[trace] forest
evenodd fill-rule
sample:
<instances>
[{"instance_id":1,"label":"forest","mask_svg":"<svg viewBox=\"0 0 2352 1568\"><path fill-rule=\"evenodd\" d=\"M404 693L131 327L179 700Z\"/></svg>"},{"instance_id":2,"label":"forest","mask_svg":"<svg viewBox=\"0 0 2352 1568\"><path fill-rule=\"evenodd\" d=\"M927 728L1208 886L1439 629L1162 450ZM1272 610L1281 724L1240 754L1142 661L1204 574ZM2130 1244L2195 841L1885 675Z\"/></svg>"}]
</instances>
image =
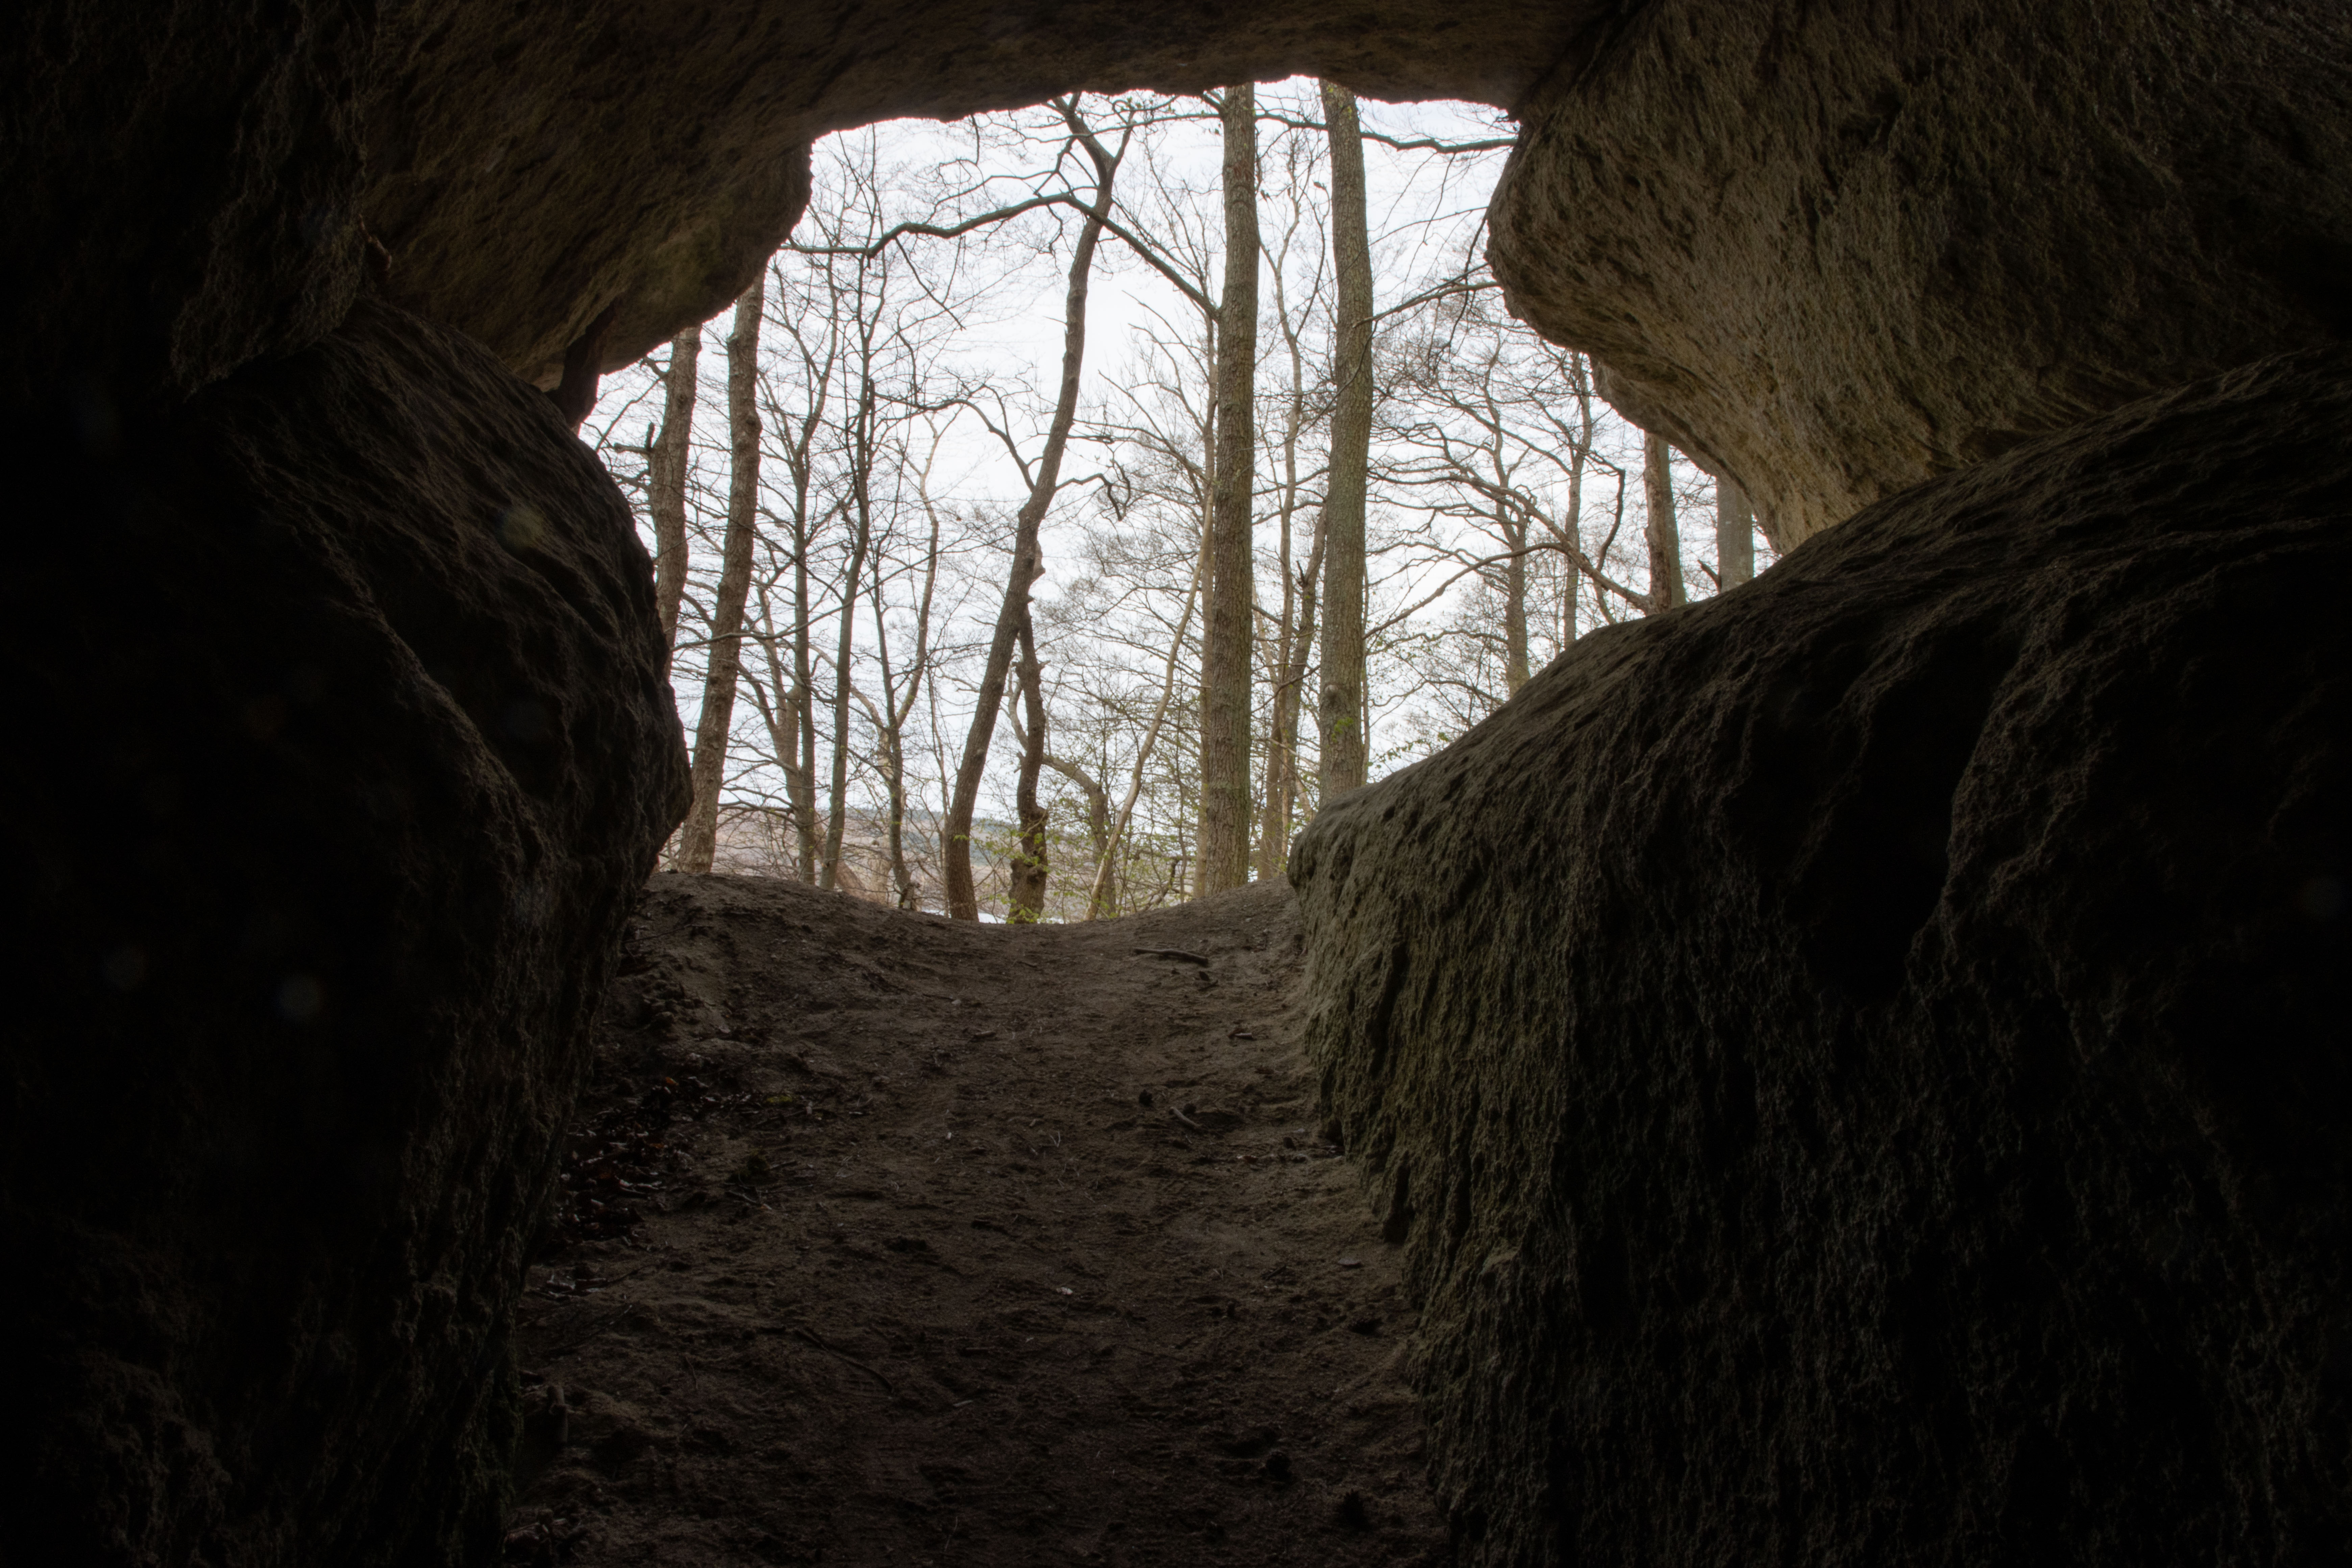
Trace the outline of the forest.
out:
<instances>
[{"instance_id":1,"label":"forest","mask_svg":"<svg viewBox=\"0 0 2352 1568\"><path fill-rule=\"evenodd\" d=\"M1290 843L1323 800L1424 757L1477 723L1579 636L1723 591L1770 563L1744 497L1612 408L1589 361L1513 321L1484 261L1484 212L1513 140L1508 120L1471 104L1361 104L1342 87L1300 79L1192 98L1081 95L950 124L896 121L819 142L808 211L733 312L606 378L580 431L629 495L649 552L693 768L693 805L663 864L794 879L902 908L1009 922L1115 917L1282 875Z\"/></svg>"}]
</instances>

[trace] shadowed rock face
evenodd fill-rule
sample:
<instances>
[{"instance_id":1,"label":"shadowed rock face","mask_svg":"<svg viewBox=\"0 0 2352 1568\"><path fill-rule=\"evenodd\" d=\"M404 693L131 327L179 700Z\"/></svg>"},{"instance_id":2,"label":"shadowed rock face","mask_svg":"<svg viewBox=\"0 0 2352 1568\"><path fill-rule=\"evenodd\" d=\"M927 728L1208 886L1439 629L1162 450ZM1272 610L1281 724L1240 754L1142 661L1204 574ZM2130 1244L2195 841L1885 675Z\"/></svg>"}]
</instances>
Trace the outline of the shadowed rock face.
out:
<instances>
[{"instance_id":1,"label":"shadowed rock face","mask_svg":"<svg viewBox=\"0 0 2352 1568\"><path fill-rule=\"evenodd\" d=\"M2352 627L2337 604L2352 563L2352 354L2282 359L2142 404L1868 510L1727 597L1586 638L1448 752L1327 807L1296 854L1327 1102L1424 1296L1436 1477L1468 1563L2336 1563L2352 1539L2347 1246L2352 1217Z\"/></svg>"},{"instance_id":2,"label":"shadowed rock face","mask_svg":"<svg viewBox=\"0 0 2352 1568\"><path fill-rule=\"evenodd\" d=\"M680 740L653 621L646 561L618 495L541 398L457 334L371 306L303 353L244 373L98 450L14 454L38 531L20 533L5 587L14 752L2 810L13 909L0 1219L8 1264L10 1504L0 1554L16 1562L355 1563L473 1560L495 1534L512 1435L505 1325L552 1173L553 1141L586 1070L585 1029L628 903L684 802Z\"/></svg>"}]
</instances>

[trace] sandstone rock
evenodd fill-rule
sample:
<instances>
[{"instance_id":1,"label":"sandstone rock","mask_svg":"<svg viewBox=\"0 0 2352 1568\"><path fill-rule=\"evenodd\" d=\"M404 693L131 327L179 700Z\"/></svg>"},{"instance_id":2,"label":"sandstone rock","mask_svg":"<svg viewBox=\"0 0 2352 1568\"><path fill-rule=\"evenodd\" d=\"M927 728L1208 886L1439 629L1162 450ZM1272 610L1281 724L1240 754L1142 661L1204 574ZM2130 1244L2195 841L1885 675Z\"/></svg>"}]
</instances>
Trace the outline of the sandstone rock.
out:
<instances>
[{"instance_id":1,"label":"sandstone rock","mask_svg":"<svg viewBox=\"0 0 2352 1568\"><path fill-rule=\"evenodd\" d=\"M1610 395L1630 415L1748 487L1768 532L1785 549L1872 501L2144 395L2352 330L2352 18L2326 0L2214 6L2172 0L1983 0L1931 7L1874 0L1801 6L1668 0L1623 10L1587 34L1546 87L1518 107L1527 125L1493 209L1492 260L1517 312L1548 335L1591 353L1613 374Z\"/></svg>"},{"instance_id":2,"label":"sandstone rock","mask_svg":"<svg viewBox=\"0 0 2352 1568\"><path fill-rule=\"evenodd\" d=\"M628 902L684 805L681 741L654 626L648 566L619 494L540 396L458 335L373 304L306 352L248 368L94 448L8 434L20 524L5 594L11 734L0 807L13 910L0 1218L11 1416L0 1453L11 1486L0 1551L11 1562L297 1564L449 1562L495 1538L515 1415L504 1329L586 1056L584 1035Z\"/></svg>"},{"instance_id":3,"label":"sandstone rock","mask_svg":"<svg viewBox=\"0 0 2352 1568\"><path fill-rule=\"evenodd\" d=\"M1319 70L1378 96L1463 97L1508 104L1534 85L1596 5L1528 5L1510 0L1402 0L1369 25L1361 12L1337 3L1224 8L1085 0L1050 5L843 0L739 0L682 7L664 0L591 0L566 7L561 26L537 9L430 0L397 11L386 25L383 72L368 103L368 225L390 250L392 288L404 303L479 337L522 374L546 380L589 321L615 298L624 303L605 355L614 368L730 303L789 229L805 198L806 143L825 132L900 115L945 118L1034 102L1075 87L1195 89Z\"/></svg>"},{"instance_id":4,"label":"sandstone rock","mask_svg":"<svg viewBox=\"0 0 2352 1568\"><path fill-rule=\"evenodd\" d=\"M2279 358L2124 410L1867 510L1727 597L1587 637L1446 752L1326 807L1296 854L1325 1094L1424 1300L1434 1469L1467 1563L2147 1563L2340 1562L2350 1541L2352 1037L2352 353Z\"/></svg>"}]
</instances>

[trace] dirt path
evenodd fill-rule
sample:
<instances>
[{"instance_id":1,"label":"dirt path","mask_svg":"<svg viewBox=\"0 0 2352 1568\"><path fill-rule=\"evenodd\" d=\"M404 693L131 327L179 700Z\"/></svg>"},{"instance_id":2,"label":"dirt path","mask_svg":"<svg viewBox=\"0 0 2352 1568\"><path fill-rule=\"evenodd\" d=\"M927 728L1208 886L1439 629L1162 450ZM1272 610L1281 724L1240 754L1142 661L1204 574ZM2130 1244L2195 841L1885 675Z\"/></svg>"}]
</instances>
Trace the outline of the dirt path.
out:
<instances>
[{"instance_id":1,"label":"dirt path","mask_svg":"<svg viewBox=\"0 0 2352 1568\"><path fill-rule=\"evenodd\" d=\"M561 1235L531 1273L518 1348L533 1412L509 1561L593 1564L1308 1564L1433 1563L1444 1535L1421 1480L1422 1428L1406 1385L1413 1321L1350 1172L1316 1133L1313 1084L1297 1051L1298 928L1286 889L1255 889L1114 924L1003 930L906 915L772 881L662 876L652 884L604 1020Z\"/></svg>"}]
</instances>

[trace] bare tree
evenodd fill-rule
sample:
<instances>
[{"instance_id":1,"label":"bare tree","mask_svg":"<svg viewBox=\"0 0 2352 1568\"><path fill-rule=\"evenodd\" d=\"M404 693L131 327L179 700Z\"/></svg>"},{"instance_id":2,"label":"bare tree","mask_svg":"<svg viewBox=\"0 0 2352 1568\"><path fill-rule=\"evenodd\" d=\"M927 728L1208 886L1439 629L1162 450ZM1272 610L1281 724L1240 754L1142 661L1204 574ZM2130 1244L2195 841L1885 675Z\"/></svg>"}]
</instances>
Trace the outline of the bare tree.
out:
<instances>
[{"instance_id":1,"label":"bare tree","mask_svg":"<svg viewBox=\"0 0 2352 1568\"><path fill-rule=\"evenodd\" d=\"M1259 255L1255 87L1245 83L1226 88L1217 102L1224 142L1223 171L1225 236L1224 278L1219 310L1216 359L1216 442L1203 644L1201 796L1197 891L1204 895L1245 884L1250 875L1252 623L1254 619L1255 405Z\"/></svg>"},{"instance_id":2,"label":"bare tree","mask_svg":"<svg viewBox=\"0 0 2352 1568\"><path fill-rule=\"evenodd\" d=\"M1321 88L1330 147L1332 205L1331 233L1338 289L1329 475L1323 517L1324 553L1318 717L1321 797L1327 801L1366 782L1368 756L1364 732L1366 513L1373 392L1372 341L1374 301L1361 136L1354 97L1347 89L1328 81Z\"/></svg>"},{"instance_id":3,"label":"bare tree","mask_svg":"<svg viewBox=\"0 0 2352 1568\"><path fill-rule=\"evenodd\" d=\"M1042 668L1035 650L1033 620L1024 603L1018 634L1019 689L1025 712L1016 786L1016 842L1010 859L1006 914L1010 923L1035 923L1044 916L1049 873L1046 831L1048 814L1038 799L1038 785L1045 761L1046 729L1042 697Z\"/></svg>"},{"instance_id":4,"label":"bare tree","mask_svg":"<svg viewBox=\"0 0 2352 1568\"><path fill-rule=\"evenodd\" d=\"M1105 847L1098 862L1089 900L1090 909L1108 911L1115 898L1114 878L1121 844L1128 833L1143 790L1146 773L1171 709L1184 643L1203 584L1203 573L1197 562L1191 584L1186 592L1180 618L1169 643L1160 679L1158 697L1135 753L1128 785L1105 840Z\"/></svg>"},{"instance_id":5,"label":"bare tree","mask_svg":"<svg viewBox=\"0 0 2352 1568\"><path fill-rule=\"evenodd\" d=\"M1717 483L1717 573L1721 587L1726 590L1753 579L1755 569L1753 509L1742 489L1730 479L1721 477Z\"/></svg>"},{"instance_id":6,"label":"bare tree","mask_svg":"<svg viewBox=\"0 0 2352 1568\"><path fill-rule=\"evenodd\" d=\"M977 800L1016 641L1028 623L1030 588L1043 571L1038 540L1043 520L1059 488L1060 470L1076 414L1084 359L1086 307L1097 248L1113 204L1113 184L1127 142L1114 152L1081 127L1075 99L1063 99L1055 102L1093 165L1095 184L1067 274L1061 384L1044 446L1034 467L1023 461L1017 447L1006 441L1028 484L1028 495L1018 514L1008 575L944 826L945 901L952 918L978 920L978 900L971 872L970 839Z\"/></svg>"},{"instance_id":7,"label":"bare tree","mask_svg":"<svg viewBox=\"0 0 2352 1568\"><path fill-rule=\"evenodd\" d=\"M850 548L841 592L834 666L833 752L824 854L819 885L829 891L839 885L847 804L850 709L853 690L852 662L856 608L873 539L873 478L877 454L875 370L871 332L861 331L858 393L848 433Z\"/></svg>"},{"instance_id":8,"label":"bare tree","mask_svg":"<svg viewBox=\"0 0 2352 1568\"><path fill-rule=\"evenodd\" d=\"M733 331L728 342L729 413L732 467L721 575L712 612L707 671L691 771L693 796L676 863L686 871L709 872L715 854L719 793L722 786L740 666L742 626L752 566L760 480L761 426L755 399L765 270L736 306Z\"/></svg>"},{"instance_id":9,"label":"bare tree","mask_svg":"<svg viewBox=\"0 0 2352 1568\"><path fill-rule=\"evenodd\" d=\"M1267 438L1275 474L1276 574L1282 587L1267 639L1267 726L1256 874L1262 880L1283 876L1299 800L1301 697L1316 635L1320 569L1327 539L1324 508L1308 506L1308 486L1317 476L1301 466L1301 447L1318 410L1310 393L1322 390L1308 374L1307 330L1324 307L1323 242L1313 205L1304 195L1315 187L1313 143L1295 135L1285 138L1286 216L1267 252L1267 276L1275 294L1273 318L1281 337L1287 375L1276 418ZM1294 300L1289 275L1294 254L1303 249L1301 229L1315 229L1302 296ZM1307 564L1300 570L1295 557L1295 539L1303 509L1312 513Z\"/></svg>"},{"instance_id":10,"label":"bare tree","mask_svg":"<svg viewBox=\"0 0 2352 1568\"><path fill-rule=\"evenodd\" d=\"M1683 575L1672 474L1672 448L1664 438L1645 431L1643 444L1645 500L1647 507L1646 534L1649 556L1648 613L1658 614L1683 605L1687 597Z\"/></svg>"},{"instance_id":11,"label":"bare tree","mask_svg":"<svg viewBox=\"0 0 2352 1568\"><path fill-rule=\"evenodd\" d=\"M878 735L879 768L886 794L886 851L898 907L912 910L918 904L917 884L906 850L907 802L907 730L930 670L932 619L940 556L941 525L940 510L929 493L929 463L918 478L918 494L929 524L929 538L922 560L920 587L913 611L914 646L902 689L893 669L889 631L885 610L883 576L876 573L869 592L874 621L882 699L878 704L857 693ZM936 458L938 443L934 439L931 455Z\"/></svg>"},{"instance_id":12,"label":"bare tree","mask_svg":"<svg viewBox=\"0 0 2352 1568\"><path fill-rule=\"evenodd\" d=\"M701 329L696 324L675 337L664 377L666 395L663 423L646 447L648 463L647 508L655 525L657 610L664 636L666 658L675 647L688 563L687 527L687 491L692 421L697 399Z\"/></svg>"}]
</instances>

